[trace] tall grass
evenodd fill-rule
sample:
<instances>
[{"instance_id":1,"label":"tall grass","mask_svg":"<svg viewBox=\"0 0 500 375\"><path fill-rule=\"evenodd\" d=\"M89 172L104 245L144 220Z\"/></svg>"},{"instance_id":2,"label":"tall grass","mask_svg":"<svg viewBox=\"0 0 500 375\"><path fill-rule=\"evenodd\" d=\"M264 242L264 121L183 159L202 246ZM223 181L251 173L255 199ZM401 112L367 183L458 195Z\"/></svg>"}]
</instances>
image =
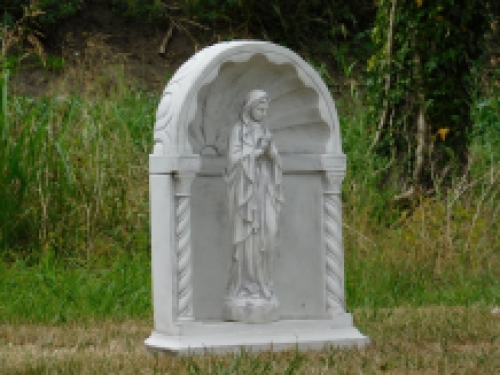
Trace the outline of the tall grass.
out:
<instances>
[{"instance_id":1,"label":"tall grass","mask_svg":"<svg viewBox=\"0 0 500 375\"><path fill-rule=\"evenodd\" d=\"M150 145L150 130L154 120L156 100L152 95L123 89L113 92L113 98L97 97L79 97L74 95L33 98L4 95L4 107L2 119L2 147L0 151L0 185L1 217L0 241L4 256L11 252L36 255L49 248L59 255L83 255L92 252L109 252L116 247L132 249L146 249L148 244L147 156Z\"/></svg>"},{"instance_id":2,"label":"tall grass","mask_svg":"<svg viewBox=\"0 0 500 375\"><path fill-rule=\"evenodd\" d=\"M467 174L453 183L452 187L444 187L436 180L433 196L424 196L410 205L403 206L392 198L399 193L382 186L377 174L385 168L384 162L366 153L373 136L373 125L367 123L362 101L355 95L350 94L348 104L340 103L344 148L348 158L348 170L344 185L344 229L348 304L353 307L358 306L384 307L382 306L441 304L449 305L496 304L500 302L500 165L500 148L497 143L500 138L500 103L499 70L497 74L496 85L484 86L476 101L474 108L475 131L472 140Z\"/></svg>"},{"instance_id":3,"label":"tall grass","mask_svg":"<svg viewBox=\"0 0 500 375\"><path fill-rule=\"evenodd\" d=\"M100 94L59 94L37 98L8 95L8 82L3 80L0 162L1 278L7 280L0 289L0 314L6 319L45 321L139 314L127 301L149 313L149 225L147 160L151 147L151 134L158 97L141 91L132 89L123 82L116 82ZM478 98L474 116L479 129L472 143L469 173L448 189L442 189L437 183L435 195L421 198L410 207L402 208L391 198L397 193L380 187L377 174L384 168L383 162L366 153L373 136L373 128L366 120L366 111L356 90L351 88L348 100L339 100L344 147L348 160L348 170L344 185L344 235L346 266L345 270L348 308L440 304L453 305L498 304L500 285L500 189L500 150L497 144L500 118L500 88Z\"/></svg>"}]
</instances>

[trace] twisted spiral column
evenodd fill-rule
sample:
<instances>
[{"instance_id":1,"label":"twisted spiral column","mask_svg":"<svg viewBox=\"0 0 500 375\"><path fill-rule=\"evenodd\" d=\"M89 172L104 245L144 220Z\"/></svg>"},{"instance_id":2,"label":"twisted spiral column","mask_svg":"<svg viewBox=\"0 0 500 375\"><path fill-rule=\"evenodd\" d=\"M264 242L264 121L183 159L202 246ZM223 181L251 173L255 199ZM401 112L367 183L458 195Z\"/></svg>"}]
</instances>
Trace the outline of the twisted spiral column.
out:
<instances>
[{"instance_id":1,"label":"twisted spiral column","mask_svg":"<svg viewBox=\"0 0 500 375\"><path fill-rule=\"evenodd\" d=\"M343 178L343 174L326 173L325 178L324 205L325 224L324 233L325 240L326 280L326 308L329 313L339 312L345 310L344 282L344 261L343 250L342 227L342 214L341 183Z\"/></svg>"},{"instance_id":2,"label":"twisted spiral column","mask_svg":"<svg viewBox=\"0 0 500 375\"><path fill-rule=\"evenodd\" d=\"M194 174L180 173L175 175L176 189L176 229L177 251L177 320L193 320L192 283L191 277L192 273L191 256L191 241L190 200L190 190L191 184L194 178Z\"/></svg>"}]
</instances>

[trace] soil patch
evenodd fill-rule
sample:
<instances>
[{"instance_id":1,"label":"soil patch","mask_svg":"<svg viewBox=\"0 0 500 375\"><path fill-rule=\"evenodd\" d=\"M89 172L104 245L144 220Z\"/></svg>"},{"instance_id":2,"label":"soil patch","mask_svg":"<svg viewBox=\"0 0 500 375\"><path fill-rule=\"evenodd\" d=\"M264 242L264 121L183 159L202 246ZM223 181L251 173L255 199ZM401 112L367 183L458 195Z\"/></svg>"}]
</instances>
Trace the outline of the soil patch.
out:
<instances>
[{"instance_id":1,"label":"soil patch","mask_svg":"<svg viewBox=\"0 0 500 375\"><path fill-rule=\"evenodd\" d=\"M152 24L134 22L117 14L110 8L100 3L90 3L78 15L64 21L51 31L45 34L42 39L47 55L47 68L43 67L38 58L32 56L24 61L12 76L11 88L16 94L37 96L47 94L60 89L60 82L65 81L66 87L77 88L85 87L101 74L119 71L127 81L153 92L160 92L178 67L204 45L217 42L219 36L213 31L204 30L197 26L192 26L184 30L173 27L164 52L160 54L160 48L163 44L171 26L169 21Z\"/></svg>"}]
</instances>

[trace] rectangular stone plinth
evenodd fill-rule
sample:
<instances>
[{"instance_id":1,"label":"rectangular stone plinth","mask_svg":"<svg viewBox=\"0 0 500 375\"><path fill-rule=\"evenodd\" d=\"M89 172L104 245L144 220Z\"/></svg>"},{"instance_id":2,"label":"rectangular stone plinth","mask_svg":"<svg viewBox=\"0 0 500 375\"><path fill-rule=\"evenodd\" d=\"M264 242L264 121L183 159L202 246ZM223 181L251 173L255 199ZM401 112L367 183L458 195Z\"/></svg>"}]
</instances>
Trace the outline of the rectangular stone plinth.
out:
<instances>
[{"instance_id":1,"label":"rectangular stone plinth","mask_svg":"<svg viewBox=\"0 0 500 375\"><path fill-rule=\"evenodd\" d=\"M265 324L252 324L225 322L211 323L202 323L198 322L186 323L181 328L182 333L178 335L170 335L154 332L145 342L147 349L153 352L163 352L174 355L202 354L209 353L238 353L242 349L253 352L264 351L280 351L289 349L308 350L319 350L329 346L348 348L363 348L369 343L369 339L358 331L352 324L352 318L350 314L343 314L334 320L295 320L281 321Z\"/></svg>"}]
</instances>

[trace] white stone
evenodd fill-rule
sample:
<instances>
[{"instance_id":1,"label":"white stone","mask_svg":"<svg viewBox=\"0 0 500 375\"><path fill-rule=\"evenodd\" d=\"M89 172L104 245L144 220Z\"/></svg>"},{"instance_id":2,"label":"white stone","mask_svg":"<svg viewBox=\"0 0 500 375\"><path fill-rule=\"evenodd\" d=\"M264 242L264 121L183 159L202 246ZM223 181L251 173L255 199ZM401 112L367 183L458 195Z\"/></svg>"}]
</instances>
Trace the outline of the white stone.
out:
<instances>
[{"instance_id":1,"label":"white stone","mask_svg":"<svg viewBox=\"0 0 500 375\"><path fill-rule=\"evenodd\" d=\"M368 339L352 326L352 319L350 314L340 314L332 320L289 320L263 324L251 324L230 322L218 323L195 323L189 326L184 325L185 330L182 334L174 335L166 335L155 332L145 341L148 350L152 352L165 351L175 355L201 354L208 353L238 353L243 348L248 351L256 352L263 351L277 351L290 349L309 350L319 350L329 346L345 348L362 348L368 343Z\"/></svg>"},{"instance_id":2,"label":"white stone","mask_svg":"<svg viewBox=\"0 0 500 375\"><path fill-rule=\"evenodd\" d=\"M259 90L251 90L244 102L238 120L233 127L228 143L226 167L224 177L227 184L229 221L231 225L232 257L228 283L226 290L224 316L226 320L253 323L261 323L270 322L278 319L277 311L279 303L274 292L273 272L281 209L283 204L282 162L270 131L262 122L266 116L269 105L269 98L266 92Z\"/></svg>"},{"instance_id":3,"label":"white stone","mask_svg":"<svg viewBox=\"0 0 500 375\"><path fill-rule=\"evenodd\" d=\"M237 351L241 346L254 350L279 350L290 347L321 348L326 345L347 346L364 346L370 341L353 326L351 315L345 312L341 187L346 167L335 106L327 88L313 68L292 51L272 43L252 41L234 41L210 46L196 54L177 71L166 88L158 109L154 135L155 147L150 159L150 174L154 331L146 343L147 349L179 353L211 351ZM253 257L259 262L258 271L269 270L264 278L253 278L246 268L240 292L232 294L229 286L234 277L230 271L238 248L234 240L235 213L229 207L228 190L233 184L227 177L229 136L240 120L247 95L257 89L268 93L263 115L249 111L258 130L253 148L261 141L266 143L263 155L279 164L281 194L276 195L281 208L274 212L265 210L265 222L276 220L277 235L263 234L267 258ZM258 210L260 203L252 203Z\"/></svg>"}]
</instances>

